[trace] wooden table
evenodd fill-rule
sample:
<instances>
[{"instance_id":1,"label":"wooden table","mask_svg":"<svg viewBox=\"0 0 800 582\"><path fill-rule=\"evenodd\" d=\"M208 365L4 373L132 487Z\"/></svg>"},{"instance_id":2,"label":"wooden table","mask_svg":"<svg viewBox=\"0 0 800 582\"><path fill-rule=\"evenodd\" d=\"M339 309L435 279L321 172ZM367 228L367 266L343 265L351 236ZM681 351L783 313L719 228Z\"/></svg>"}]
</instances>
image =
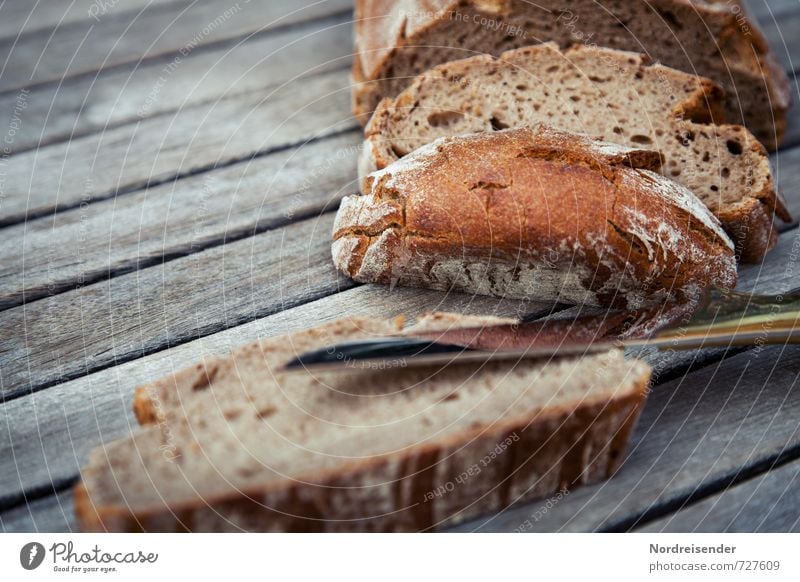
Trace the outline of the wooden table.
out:
<instances>
[{"instance_id":1,"label":"wooden table","mask_svg":"<svg viewBox=\"0 0 800 582\"><path fill-rule=\"evenodd\" d=\"M5 152L0 159L0 521L3 531L67 531L75 528L70 490L92 447L129 433L135 426L130 404L134 386L185 366L202 354L223 353L244 342L356 313L380 316L444 309L476 313L548 312L549 306L420 291L357 285L335 274L328 251L332 219L340 197L354 190L360 130L349 114L352 0L303 1L149 0L39 1L9 0L0 9L0 106ZM563 498L516 507L461 526L459 530L716 530L800 531L800 347L774 347L761 350L716 351L668 357L649 356L658 376L624 467L608 483L576 490ZM800 286L800 232L789 228L763 264L743 267L740 287L768 293ZM800 1L753 0L749 3L787 71L800 64ZM795 110L785 148L773 157L776 175L796 216L800 216L800 124Z\"/></svg>"}]
</instances>

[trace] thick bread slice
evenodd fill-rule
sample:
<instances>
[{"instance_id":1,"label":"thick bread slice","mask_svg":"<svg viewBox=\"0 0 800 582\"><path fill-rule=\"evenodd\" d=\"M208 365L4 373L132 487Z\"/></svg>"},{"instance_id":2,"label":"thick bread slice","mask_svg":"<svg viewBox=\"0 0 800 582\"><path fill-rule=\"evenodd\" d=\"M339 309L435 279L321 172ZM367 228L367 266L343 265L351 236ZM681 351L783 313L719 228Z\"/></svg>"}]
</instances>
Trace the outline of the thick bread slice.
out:
<instances>
[{"instance_id":1,"label":"thick bread slice","mask_svg":"<svg viewBox=\"0 0 800 582\"><path fill-rule=\"evenodd\" d=\"M655 172L660 158L653 152L623 147L542 126L438 139L366 178L368 194L344 197L334 224L332 255L337 268L357 281L408 285L483 294L640 310L672 304L689 305L710 285L729 289L736 283L736 264L731 243L712 214L690 191Z\"/></svg>"},{"instance_id":2,"label":"thick bread slice","mask_svg":"<svg viewBox=\"0 0 800 582\"><path fill-rule=\"evenodd\" d=\"M321 375L276 373L272 356L288 346L323 347L333 336L354 339L393 325L351 320L328 326L324 332L301 332L247 346L201 373L194 369L171 377L148 391L150 398L167 398L176 391L186 403L193 401L191 411L168 403L147 405L166 414L128 437L95 449L75 491L77 520L84 531L217 531L221 530L284 531L424 530L507 506L511 503L606 478L620 465L633 427L645 397L651 369L641 361L625 361L620 352L543 363L521 362L516 365L450 366L446 368L385 371L346 371Z\"/></svg>"},{"instance_id":3,"label":"thick bread slice","mask_svg":"<svg viewBox=\"0 0 800 582\"><path fill-rule=\"evenodd\" d=\"M480 54L499 55L505 51L545 41L553 41L565 48L571 45L599 46L646 53L655 60L679 70L713 79L725 89L727 118L730 122L745 125L770 149L776 149L785 132L791 93L787 77L769 50L767 43L738 0L603 0L574 0L570 2L507 0L358 0L356 6L354 112L364 125L381 99L395 96L407 87L413 77L438 64Z\"/></svg>"},{"instance_id":4,"label":"thick bread slice","mask_svg":"<svg viewBox=\"0 0 800 582\"><path fill-rule=\"evenodd\" d=\"M689 188L715 213L734 242L741 261L757 263L777 241L777 232L772 223L775 212L785 221L791 218L775 189L768 156L762 145L742 126L709 124L713 118L720 118L721 92L717 86L708 80L647 62L641 55L606 49L578 47L561 52L553 43L511 51L498 58L480 56L441 65L420 76L396 99L382 102L366 130L366 142L359 169L362 178L375 169L379 169L438 137L544 122L566 130L587 133L617 144L656 149L666 158L662 173Z\"/></svg>"}]
</instances>

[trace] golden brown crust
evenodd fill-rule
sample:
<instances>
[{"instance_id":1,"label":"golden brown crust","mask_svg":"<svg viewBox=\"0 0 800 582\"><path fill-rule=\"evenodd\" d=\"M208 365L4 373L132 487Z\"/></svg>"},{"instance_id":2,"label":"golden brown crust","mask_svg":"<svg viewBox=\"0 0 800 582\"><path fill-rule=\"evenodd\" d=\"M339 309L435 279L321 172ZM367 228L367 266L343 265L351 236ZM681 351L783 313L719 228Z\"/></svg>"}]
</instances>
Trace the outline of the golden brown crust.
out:
<instances>
[{"instance_id":1,"label":"golden brown crust","mask_svg":"<svg viewBox=\"0 0 800 582\"><path fill-rule=\"evenodd\" d=\"M462 58L474 51L497 55L508 49L551 39L564 47L573 44L586 44L577 36L591 34L591 44L626 50L642 50L642 46L658 60L674 67L713 78L727 87L729 112L736 114L743 109L750 129L773 151L785 135L791 95L788 79L772 54L761 32L747 16L743 6L729 2L698 2L690 0L656 0L630 19L631 40L610 25L608 36L601 30L575 30L574 18L583 23L597 20L584 16L587 11L600 18L595 3L547 6L548 4L483 0L410 0L402 2L391 0L358 0L356 12L356 44L357 62L354 66L353 112L362 124L366 123L381 98L394 96L406 86L405 80L439 63ZM681 45L694 47L706 35L713 35L705 44L721 52L704 65L702 60L685 61L685 53L660 45L656 36L647 33L654 25L670 30ZM419 65L407 71L397 65L402 59ZM669 26L670 20L682 17L692 22ZM696 38L690 35L695 24L702 29ZM437 51L424 50L436 45ZM477 42L490 44L473 46Z\"/></svg>"},{"instance_id":2,"label":"golden brown crust","mask_svg":"<svg viewBox=\"0 0 800 582\"><path fill-rule=\"evenodd\" d=\"M594 141L586 137L540 126L436 140L368 178L368 195L345 197L334 224L333 261L342 272L361 282L394 283L532 299L555 300L628 308L638 301L658 303L671 299L681 302L707 286L733 287L737 277L732 245L706 207L686 189L652 172L660 160L657 154ZM557 289L522 285L528 268L538 277L565 275Z\"/></svg>"}]
</instances>

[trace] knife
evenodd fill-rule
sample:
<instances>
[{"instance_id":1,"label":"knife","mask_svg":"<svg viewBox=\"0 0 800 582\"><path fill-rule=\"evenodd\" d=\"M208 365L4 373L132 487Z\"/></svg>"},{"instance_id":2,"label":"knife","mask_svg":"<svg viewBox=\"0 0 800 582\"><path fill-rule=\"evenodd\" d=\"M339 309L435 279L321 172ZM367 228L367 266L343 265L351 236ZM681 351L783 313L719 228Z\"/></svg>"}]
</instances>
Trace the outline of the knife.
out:
<instances>
[{"instance_id":1,"label":"knife","mask_svg":"<svg viewBox=\"0 0 800 582\"><path fill-rule=\"evenodd\" d=\"M619 333L635 315L619 312L568 319L554 319L434 331L406 332L393 336L340 343L301 354L285 365L281 371L361 369L377 370L469 362L514 361L589 354L615 349L648 347L661 350L683 350L719 347L800 344L800 289L777 295L760 295L712 288L707 293L699 310L683 326L664 329L647 338L619 339Z\"/></svg>"}]
</instances>

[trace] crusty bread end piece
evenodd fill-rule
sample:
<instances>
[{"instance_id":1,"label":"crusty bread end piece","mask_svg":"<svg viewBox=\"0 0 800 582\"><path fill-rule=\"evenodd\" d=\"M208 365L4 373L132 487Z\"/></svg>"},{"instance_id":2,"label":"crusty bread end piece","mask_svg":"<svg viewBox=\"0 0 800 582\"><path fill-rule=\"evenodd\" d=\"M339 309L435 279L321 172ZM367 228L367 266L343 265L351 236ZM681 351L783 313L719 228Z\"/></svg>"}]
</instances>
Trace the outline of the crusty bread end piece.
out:
<instances>
[{"instance_id":1,"label":"crusty bread end piece","mask_svg":"<svg viewBox=\"0 0 800 582\"><path fill-rule=\"evenodd\" d=\"M633 149L542 126L440 138L367 177L367 194L344 197L334 224L332 255L337 268L357 281L414 286L499 296L614 307L636 311L672 304L691 305L709 285L731 289L737 280L733 246L718 222L700 200L682 186L654 172L660 164L659 155L649 150ZM686 309L667 309L662 317L684 316ZM667 323L653 319L653 325Z\"/></svg>"}]
</instances>

